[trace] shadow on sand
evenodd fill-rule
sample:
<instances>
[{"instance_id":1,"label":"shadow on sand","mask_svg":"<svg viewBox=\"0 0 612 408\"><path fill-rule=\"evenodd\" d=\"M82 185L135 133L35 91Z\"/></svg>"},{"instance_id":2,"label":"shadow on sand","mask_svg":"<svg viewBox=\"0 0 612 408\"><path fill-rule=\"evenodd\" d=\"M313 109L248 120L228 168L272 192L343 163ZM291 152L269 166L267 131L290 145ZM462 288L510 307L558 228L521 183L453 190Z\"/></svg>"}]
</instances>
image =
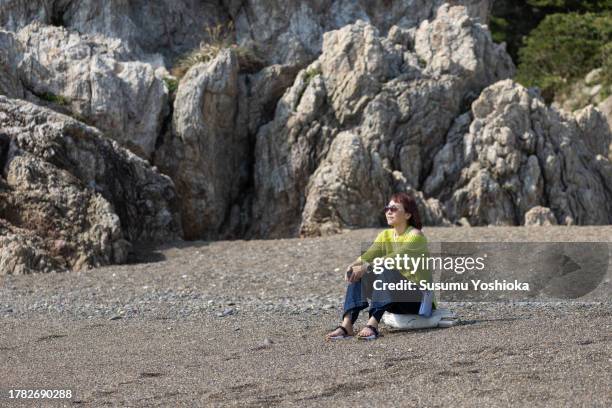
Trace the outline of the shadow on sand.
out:
<instances>
[{"instance_id":1,"label":"shadow on sand","mask_svg":"<svg viewBox=\"0 0 612 408\"><path fill-rule=\"evenodd\" d=\"M175 249L200 248L210 245L210 241L188 241L180 240L162 244L148 243L134 244L128 255L127 264L153 263L166 261L168 259L166 253Z\"/></svg>"}]
</instances>

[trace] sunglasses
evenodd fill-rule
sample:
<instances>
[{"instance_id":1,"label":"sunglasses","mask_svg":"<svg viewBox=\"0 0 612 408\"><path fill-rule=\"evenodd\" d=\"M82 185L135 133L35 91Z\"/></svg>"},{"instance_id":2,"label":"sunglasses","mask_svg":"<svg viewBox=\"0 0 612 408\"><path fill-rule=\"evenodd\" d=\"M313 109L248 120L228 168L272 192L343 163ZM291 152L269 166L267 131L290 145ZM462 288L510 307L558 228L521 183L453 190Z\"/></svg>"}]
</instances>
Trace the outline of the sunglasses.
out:
<instances>
[{"instance_id":1,"label":"sunglasses","mask_svg":"<svg viewBox=\"0 0 612 408\"><path fill-rule=\"evenodd\" d=\"M393 205L391 206L385 206L384 209L384 213L387 213L389 211L392 213L394 213L398 211L399 209L400 208L394 205Z\"/></svg>"}]
</instances>

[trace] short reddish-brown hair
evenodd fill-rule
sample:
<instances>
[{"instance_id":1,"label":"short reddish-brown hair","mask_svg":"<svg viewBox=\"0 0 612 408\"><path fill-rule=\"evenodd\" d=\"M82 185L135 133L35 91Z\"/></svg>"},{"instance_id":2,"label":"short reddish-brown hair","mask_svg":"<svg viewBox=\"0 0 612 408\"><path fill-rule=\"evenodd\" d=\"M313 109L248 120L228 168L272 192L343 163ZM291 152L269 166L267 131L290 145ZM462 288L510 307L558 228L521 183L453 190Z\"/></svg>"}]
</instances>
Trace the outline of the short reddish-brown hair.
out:
<instances>
[{"instance_id":1,"label":"short reddish-brown hair","mask_svg":"<svg viewBox=\"0 0 612 408\"><path fill-rule=\"evenodd\" d=\"M408 224L418 229L422 228L421 218L420 217L417 204L415 199L410 195L404 192L394 193L389 199L398 203L401 203L403 207L405 212L411 215L410 219L408 220Z\"/></svg>"}]
</instances>

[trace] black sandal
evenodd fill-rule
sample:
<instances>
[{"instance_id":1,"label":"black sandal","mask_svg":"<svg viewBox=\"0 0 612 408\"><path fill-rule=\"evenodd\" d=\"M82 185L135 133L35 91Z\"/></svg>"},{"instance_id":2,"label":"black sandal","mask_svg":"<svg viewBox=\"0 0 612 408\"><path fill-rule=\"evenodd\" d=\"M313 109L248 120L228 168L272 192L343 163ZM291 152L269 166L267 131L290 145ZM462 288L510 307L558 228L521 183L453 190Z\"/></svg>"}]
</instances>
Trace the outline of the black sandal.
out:
<instances>
[{"instance_id":1,"label":"black sandal","mask_svg":"<svg viewBox=\"0 0 612 408\"><path fill-rule=\"evenodd\" d=\"M369 328L375 334L373 334L369 336L362 336L358 335L357 338L361 340L374 340L380 337L381 336L377 328L371 325L366 325L365 327Z\"/></svg>"},{"instance_id":2,"label":"black sandal","mask_svg":"<svg viewBox=\"0 0 612 408\"><path fill-rule=\"evenodd\" d=\"M341 335L331 336L326 337L327 340L339 340L348 339L354 336L349 335L347 329L340 325L331 331L334 331L338 329L339 327L345 333Z\"/></svg>"}]
</instances>

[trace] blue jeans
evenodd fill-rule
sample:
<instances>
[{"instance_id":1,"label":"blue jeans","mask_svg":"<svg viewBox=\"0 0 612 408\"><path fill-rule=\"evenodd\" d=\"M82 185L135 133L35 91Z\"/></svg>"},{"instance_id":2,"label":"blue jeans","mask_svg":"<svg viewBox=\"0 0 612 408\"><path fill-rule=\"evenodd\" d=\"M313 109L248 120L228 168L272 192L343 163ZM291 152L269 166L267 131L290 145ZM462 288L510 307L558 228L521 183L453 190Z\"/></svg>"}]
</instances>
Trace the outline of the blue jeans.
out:
<instances>
[{"instance_id":1,"label":"blue jeans","mask_svg":"<svg viewBox=\"0 0 612 408\"><path fill-rule=\"evenodd\" d=\"M342 318L348 313L353 324L357 319L360 311L368 307L368 298L372 301L369 311L369 317L374 317L378 322L386 311L399 314L418 314L423 296L422 291L417 288L397 291L395 290L381 290L382 283L396 283L394 284L409 282L399 272L394 270L384 269L382 273L377 275L370 272L365 274L359 281L348 284L345 297Z\"/></svg>"}]
</instances>

